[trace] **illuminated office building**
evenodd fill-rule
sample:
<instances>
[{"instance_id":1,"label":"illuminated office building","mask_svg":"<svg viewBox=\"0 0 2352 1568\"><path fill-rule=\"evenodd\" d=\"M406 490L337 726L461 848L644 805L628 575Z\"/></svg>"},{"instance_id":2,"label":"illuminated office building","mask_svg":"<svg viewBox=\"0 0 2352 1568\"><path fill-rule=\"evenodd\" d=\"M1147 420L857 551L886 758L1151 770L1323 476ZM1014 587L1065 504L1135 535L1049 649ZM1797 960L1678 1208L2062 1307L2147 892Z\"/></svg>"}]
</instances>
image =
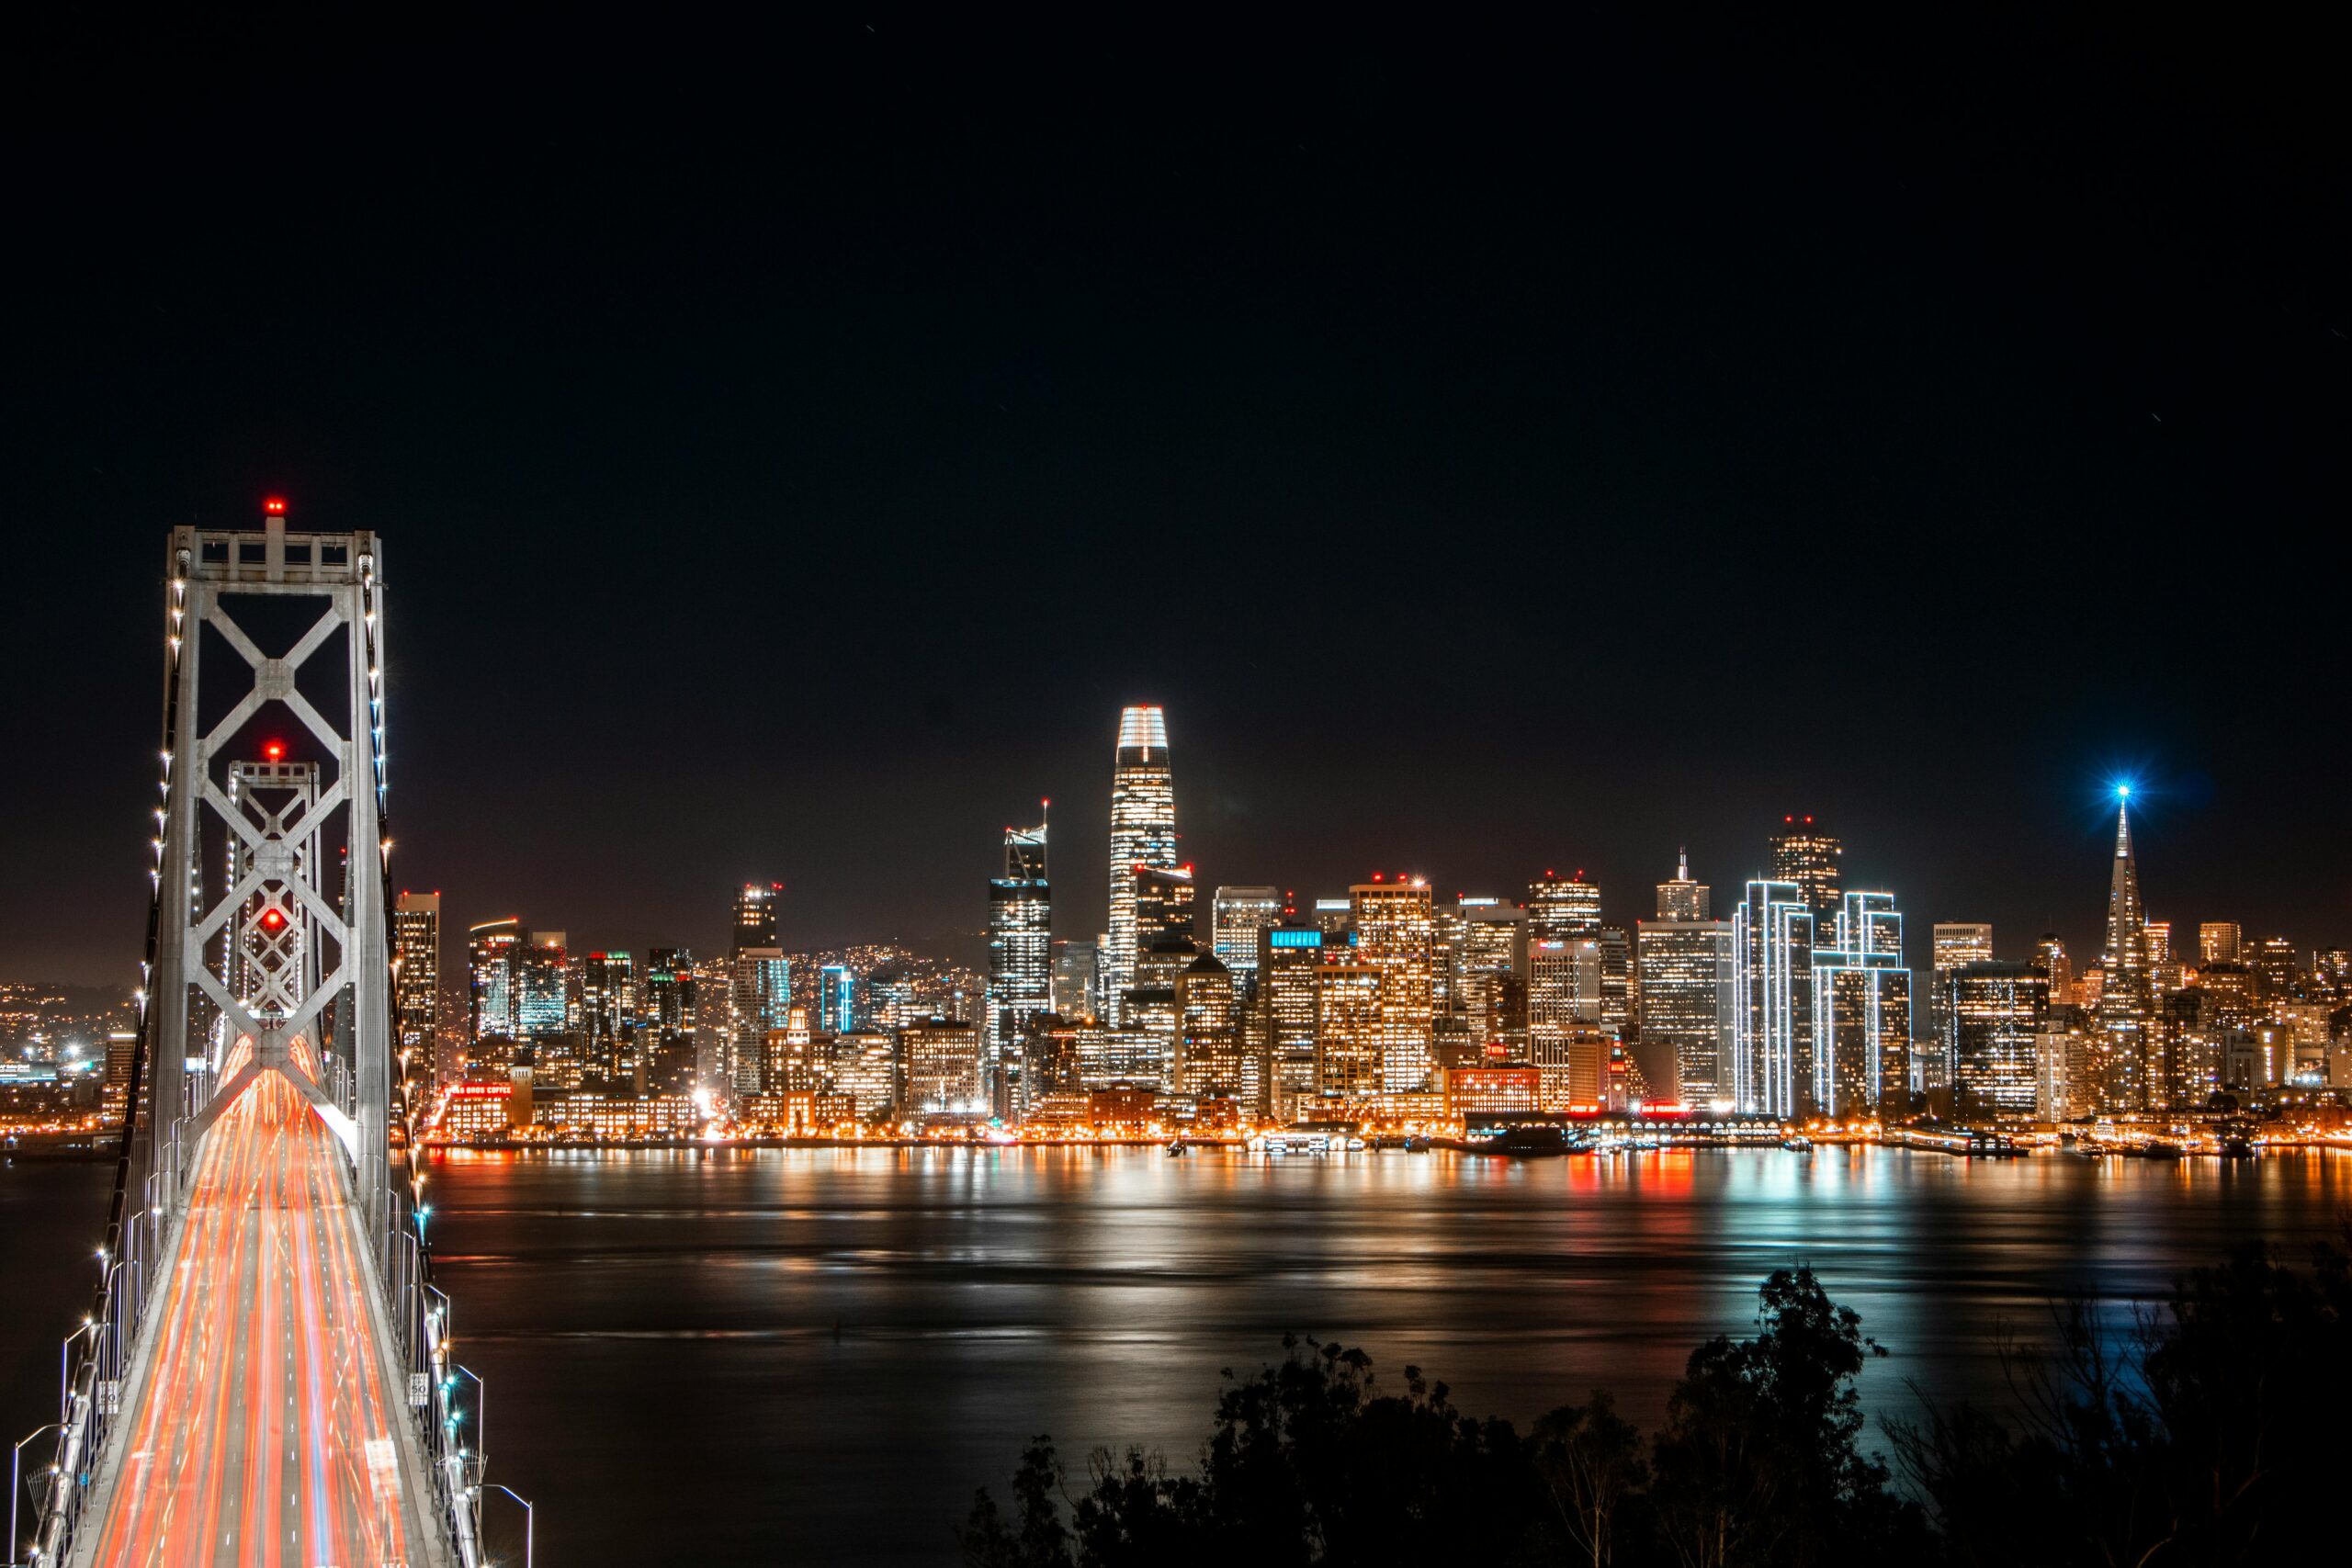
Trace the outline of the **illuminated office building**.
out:
<instances>
[{"instance_id":1,"label":"illuminated office building","mask_svg":"<svg viewBox=\"0 0 2352 1568\"><path fill-rule=\"evenodd\" d=\"M438 893L399 893L391 919L394 980L392 1002L397 1052L406 1059L406 1073L412 1080L428 1077L435 1073L439 1010L438 962L441 897Z\"/></svg>"},{"instance_id":2,"label":"illuminated office building","mask_svg":"<svg viewBox=\"0 0 2352 1568\"><path fill-rule=\"evenodd\" d=\"M2050 931L2042 934L2034 943L2032 962L2041 967L2049 976L2051 1003L2053 1008L2071 1005L2074 999L2074 980L2071 963L2059 932Z\"/></svg>"},{"instance_id":3,"label":"illuminated office building","mask_svg":"<svg viewBox=\"0 0 2352 1568\"><path fill-rule=\"evenodd\" d=\"M979 1114L989 1110L981 1079L981 1062L978 1029L971 1023L933 1018L909 1023L899 1031L900 1054L905 1085L905 1110L913 1114Z\"/></svg>"},{"instance_id":4,"label":"illuminated office building","mask_svg":"<svg viewBox=\"0 0 2352 1568\"><path fill-rule=\"evenodd\" d=\"M1600 928L1600 889L1584 880L1581 870L1566 880L1547 870L1544 877L1529 885L1525 908L1527 934L1530 942L1567 942L1595 937Z\"/></svg>"},{"instance_id":5,"label":"illuminated office building","mask_svg":"<svg viewBox=\"0 0 2352 1568\"><path fill-rule=\"evenodd\" d=\"M1813 975L1814 916L1804 886L1790 881L1749 881L1732 921L1736 996L1731 1093L1738 1112L1793 1118L1809 1114L1814 1066Z\"/></svg>"},{"instance_id":6,"label":"illuminated office building","mask_svg":"<svg viewBox=\"0 0 2352 1568\"><path fill-rule=\"evenodd\" d=\"M2101 967L2103 977L2096 1018L2098 1110L2108 1112L2135 1112L2146 1108L2149 1089L2147 1066L2155 1008L2146 915L2140 889L2128 821L2128 788L2118 788L2118 824Z\"/></svg>"},{"instance_id":7,"label":"illuminated office building","mask_svg":"<svg viewBox=\"0 0 2352 1568\"><path fill-rule=\"evenodd\" d=\"M737 897L730 942L729 994L731 1015L718 1076L722 1085L740 1096L764 1092L765 1042L770 1032L785 1027L791 998L788 962L779 944L777 919L781 883L744 885Z\"/></svg>"},{"instance_id":8,"label":"illuminated office building","mask_svg":"<svg viewBox=\"0 0 2352 1568\"><path fill-rule=\"evenodd\" d=\"M815 1022L818 1032L839 1035L855 1032L860 1023L856 1004L856 975L848 966L841 964L821 966L817 976Z\"/></svg>"},{"instance_id":9,"label":"illuminated office building","mask_svg":"<svg viewBox=\"0 0 2352 1568\"><path fill-rule=\"evenodd\" d=\"M1931 929L1931 962L1930 1034L1939 1046L1917 1062L1912 1087L1922 1095L1947 1089L1951 1087L1949 1055L1940 1048L1950 1031L1944 1010L1949 993L1948 977L1954 970L1967 964L1989 961L1994 957L1992 926L1985 922L1936 922Z\"/></svg>"},{"instance_id":10,"label":"illuminated office building","mask_svg":"<svg viewBox=\"0 0 2352 1568\"><path fill-rule=\"evenodd\" d=\"M989 884L989 976L987 999L989 1025L983 1053L992 1096L1004 1112L1012 1111L1024 1055L1023 1043L1035 1020L1052 1011L1051 939L1051 898L1046 860L1047 830L1043 823L1034 829L1006 829L1004 840L1005 874Z\"/></svg>"},{"instance_id":11,"label":"illuminated office building","mask_svg":"<svg viewBox=\"0 0 2352 1568\"><path fill-rule=\"evenodd\" d=\"M2247 949L2245 963L2256 974L2262 996L2267 999L2291 999L2299 996L2302 988L2303 976L2291 942L2282 935L2257 940Z\"/></svg>"},{"instance_id":12,"label":"illuminated office building","mask_svg":"<svg viewBox=\"0 0 2352 1568\"><path fill-rule=\"evenodd\" d=\"M1542 1071L1545 1109L1600 1103L1602 1075L1610 1037L1598 1022L1601 1008L1600 953L1595 940L1531 938L1527 953L1527 1029L1529 1059Z\"/></svg>"},{"instance_id":13,"label":"illuminated office building","mask_svg":"<svg viewBox=\"0 0 2352 1568\"><path fill-rule=\"evenodd\" d=\"M1171 1079L1175 1091L1198 1098L1220 1096L1238 1100L1246 1111L1256 1111L1263 1087L1259 1075L1250 1069L1251 1053L1244 1048L1233 976L1215 955L1204 953L1179 976L1173 988L1179 1019L1178 1041Z\"/></svg>"},{"instance_id":14,"label":"illuminated office building","mask_svg":"<svg viewBox=\"0 0 2352 1568\"><path fill-rule=\"evenodd\" d=\"M516 1036L517 955L530 935L518 918L510 918L474 925L468 931L469 1026L469 1061L504 1066L504 1060L490 1064L481 1047L485 1041L512 1042Z\"/></svg>"},{"instance_id":15,"label":"illuminated office building","mask_svg":"<svg viewBox=\"0 0 2352 1568\"><path fill-rule=\"evenodd\" d=\"M1812 1095L1815 1113L1839 1118L1873 1115L1898 1108L1907 1086L1911 1020L1910 976L1903 956L1902 921L1890 893L1849 892L1842 895L1831 946L1816 946L1813 958L1815 1043Z\"/></svg>"},{"instance_id":16,"label":"illuminated office building","mask_svg":"<svg viewBox=\"0 0 2352 1568\"><path fill-rule=\"evenodd\" d=\"M1678 872L1675 879L1657 885L1656 916L1660 921L1703 922L1711 920L1711 886L1694 881L1690 874L1686 849L1678 853Z\"/></svg>"},{"instance_id":17,"label":"illuminated office building","mask_svg":"<svg viewBox=\"0 0 2352 1568\"><path fill-rule=\"evenodd\" d=\"M1840 862L1843 854L1842 842L1819 828L1813 816L1785 816L1783 830L1769 840L1773 880L1796 886L1818 931L1825 934L1834 927L1841 897Z\"/></svg>"},{"instance_id":18,"label":"illuminated office building","mask_svg":"<svg viewBox=\"0 0 2352 1568\"><path fill-rule=\"evenodd\" d=\"M678 948L650 949L639 992L640 1049L645 1063L647 1089L656 1093L691 1093L699 1081L697 995L692 953Z\"/></svg>"},{"instance_id":19,"label":"illuminated office building","mask_svg":"<svg viewBox=\"0 0 2352 1568\"><path fill-rule=\"evenodd\" d=\"M1299 1103L1316 1093L1316 1048L1319 973L1323 965L1323 932L1315 928L1283 924L1260 932L1259 985L1250 1015L1258 1035L1258 1053L1266 1058L1270 1112L1279 1121L1295 1121Z\"/></svg>"},{"instance_id":20,"label":"illuminated office building","mask_svg":"<svg viewBox=\"0 0 2352 1568\"><path fill-rule=\"evenodd\" d=\"M1353 907L1351 898L1327 898L1315 899L1313 913L1316 926L1324 935L1327 945L1343 945L1352 932Z\"/></svg>"},{"instance_id":21,"label":"illuminated office building","mask_svg":"<svg viewBox=\"0 0 2352 1568\"><path fill-rule=\"evenodd\" d=\"M1521 962L1527 911L1493 896L1463 896L1456 900L1457 919L1452 950L1452 968L1454 976L1517 973Z\"/></svg>"},{"instance_id":22,"label":"illuminated office building","mask_svg":"<svg viewBox=\"0 0 2352 1568\"><path fill-rule=\"evenodd\" d=\"M1173 936L1194 942L1197 933L1194 874L1190 866L1136 867L1130 875L1134 948L1138 954L1156 937Z\"/></svg>"},{"instance_id":23,"label":"illuminated office building","mask_svg":"<svg viewBox=\"0 0 2352 1568\"><path fill-rule=\"evenodd\" d=\"M2034 1116L2042 1091L2037 1053L2048 1013L2048 976L2037 965L2018 962L1982 961L1961 965L1947 976L1945 1053L1952 1066L1955 1114L1963 1121L2023 1120Z\"/></svg>"},{"instance_id":24,"label":"illuminated office building","mask_svg":"<svg viewBox=\"0 0 2352 1568\"><path fill-rule=\"evenodd\" d=\"M1591 938L1597 963L1598 1002L1596 1021L1620 1043L1632 1039L1635 982L1633 944L1623 928L1603 924Z\"/></svg>"},{"instance_id":25,"label":"illuminated office building","mask_svg":"<svg viewBox=\"0 0 2352 1568\"><path fill-rule=\"evenodd\" d=\"M1212 904L1212 953L1229 972L1238 993L1245 998L1255 991L1259 932L1281 921L1284 904L1277 889L1270 886L1221 886L1215 890Z\"/></svg>"},{"instance_id":26,"label":"illuminated office building","mask_svg":"<svg viewBox=\"0 0 2352 1568\"><path fill-rule=\"evenodd\" d=\"M595 952L585 955L577 967L580 997L579 1033L582 1036L589 1073L613 1081L633 1078L637 1071L639 1035L636 973L631 954L624 952Z\"/></svg>"},{"instance_id":27,"label":"illuminated office building","mask_svg":"<svg viewBox=\"0 0 2352 1568\"><path fill-rule=\"evenodd\" d=\"M899 1097L898 1045L892 1034L879 1032L849 1032L833 1033L831 1043L831 1072L834 1091L849 1097L856 1118L869 1118L897 1104Z\"/></svg>"},{"instance_id":28,"label":"illuminated office building","mask_svg":"<svg viewBox=\"0 0 2352 1568\"><path fill-rule=\"evenodd\" d=\"M1327 963L1317 969L1316 1092L1325 1099L1363 1100L1382 1090L1380 1052L1384 970L1372 964Z\"/></svg>"},{"instance_id":29,"label":"illuminated office building","mask_svg":"<svg viewBox=\"0 0 2352 1568\"><path fill-rule=\"evenodd\" d=\"M1657 885L1657 918L1638 925L1636 945L1643 1043L1657 1062L1672 1064L1674 1098L1699 1110L1728 1109L1733 1102L1728 1057L1736 1034L1733 1013L1736 993L1731 921L1708 919L1710 888L1690 880L1686 855L1676 880Z\"/></svg>"},{"instance_id":30,"label":"illuminated office building","mask_svg":"<svg viewBox=\"0 0 2352 1568\"><path fill-rule=\"evenodd\" d=\"M806 1008L787 1008L786 1027L769 1032L763 1043L763 1083L764 1095L806 1094L831 1090L831 1056L830 1042L820 1050Z\"/></svg>"},{"instance_id":31,"label":"illuminated office building","mask_svg":"<svg viewBox=\"0 0 2352 1568\"><path fill-rule=\"evenodd\" d=\"M1098 942L1088 939L1055 942L1051 981L1054 1012L1066 1019L1093 1019L1101 1012Z\"/></svg>"},{"instance_id":32,"label":"illuminated office building","mask_svg":"<svg viewBox=\"0 0 2352 1568\"><path fill-rule=\"evenodd\" d=\"M514 953L514 1031L517 1037L543 1043L570 1031L572 1022L570 998L569 959L566 950L566 932L536 932Z\"/></svg>"},{"instance_id":33,"label":"illuminated office building","mask_svg":"<svg viewBox=\"0 0 2352 1568\"><path fill-rule=\"evenodd\" d=\"M1114 757L1109 860L1109 917L1102 959L1103 989L1109 1001L1110 1021L1118 1022L1119 994L1134 984L1134 969L1140 944L1136 910L1136 873L1142 868L1173 868L1178 863L1172 782L1164 715L1159 706L1128 706L1122 713Z\"/></svg>"},{"instance_id":34,"label":"illuminated office building","mask_svg":"<svg viewBox=\"0 0 2352 1568\"><path fill-rule=\"evenodd\" d=\"M2198 928L2199 964L2218 963L2237 964L2243 961L2244 936L2241 924L2231 921L2201 922Z\"/></svg>"},{"instance_id":35,"label":"illuminated office building","mask_svg":"<svg viewBox=\"0 0 2352 1568\"><path fill-rule=\"evenodd\" d=\"M1350 892L1356 941L1354 963L1378 969L1384 977L1380 994L1377 1041L1379 1088L1390 1093L1416 1089L1431 1080L1432 969L1434 930L1430 893L1425 882L1401 880L1352 886Z\"/></svg>"}]
</instances>

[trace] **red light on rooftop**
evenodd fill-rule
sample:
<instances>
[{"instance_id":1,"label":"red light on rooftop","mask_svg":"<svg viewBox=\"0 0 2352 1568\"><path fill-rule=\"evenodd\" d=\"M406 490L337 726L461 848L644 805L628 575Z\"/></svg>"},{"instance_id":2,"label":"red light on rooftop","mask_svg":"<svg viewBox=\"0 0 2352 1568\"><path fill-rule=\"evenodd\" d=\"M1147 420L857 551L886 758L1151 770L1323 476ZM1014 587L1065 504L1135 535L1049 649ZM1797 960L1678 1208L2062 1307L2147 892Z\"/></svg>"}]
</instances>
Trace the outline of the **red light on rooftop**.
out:
<instances>
[{"instance_id":1,"label":"red light on rooftop","mask_svg":"<svg viewBox=\"0 0 2352 1568\"><path fill-rule=\"evenodd\" d=\"M287 503L284 499L277 497L271 497L265 500L264 508L266 515L281 516L287 513Z\"/></svg>"}]
</instances>

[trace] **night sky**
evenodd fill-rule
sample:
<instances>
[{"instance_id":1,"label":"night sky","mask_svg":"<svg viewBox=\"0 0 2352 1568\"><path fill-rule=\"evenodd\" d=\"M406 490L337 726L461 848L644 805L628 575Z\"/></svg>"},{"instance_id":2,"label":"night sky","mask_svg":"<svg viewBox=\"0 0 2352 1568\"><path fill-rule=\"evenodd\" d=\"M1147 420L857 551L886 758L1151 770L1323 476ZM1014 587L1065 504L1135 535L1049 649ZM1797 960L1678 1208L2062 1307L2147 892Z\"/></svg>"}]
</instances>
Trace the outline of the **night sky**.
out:
<instances>
[{"instance_id":1,"label":"night sky","mask_svg":"<svg viewBox=\"0 0 2352 1568\"><path fill-rule=\"evenodd\" d=\"M1892 887L1913 921L1989 918L2006 954L2050 923L2091 948L2103 909L2111 775L2142 779L2143 882L2158 919L2233 919L2309 946L2352 942L2352 839L2344 832L2351 134L2333 43L2280 20L2236 38L2139 17L1807 24L1659 6L1520 35L1492 20L1300 32L1168 11L1156 33L1002 27L844 6L767 32L672 18L612 31L551 9L458 27L385 10L366 36L265 9L157 36L69 16L13 36L6 63L8 325L0 482L9 536L0 976L131 982L146 900L165 530L246 523L283 492L300 526L380 530L390 596L392 807L401 885L447 892L450 925L512 912L592 945L720 942L733 883L781 878L794 944L974 931L1001 830L1052 795L1058 935L1098 928L1115 711L1133 700L1168 705L1185 850L1207 884L1272 882L1313 897L1379 870L1508 894L1547 867L1586 869L1629 920L1684 844L1722 902L1784 812L1815 812L1847 839L1849 883Z\"/></svg>"}]
</instances>

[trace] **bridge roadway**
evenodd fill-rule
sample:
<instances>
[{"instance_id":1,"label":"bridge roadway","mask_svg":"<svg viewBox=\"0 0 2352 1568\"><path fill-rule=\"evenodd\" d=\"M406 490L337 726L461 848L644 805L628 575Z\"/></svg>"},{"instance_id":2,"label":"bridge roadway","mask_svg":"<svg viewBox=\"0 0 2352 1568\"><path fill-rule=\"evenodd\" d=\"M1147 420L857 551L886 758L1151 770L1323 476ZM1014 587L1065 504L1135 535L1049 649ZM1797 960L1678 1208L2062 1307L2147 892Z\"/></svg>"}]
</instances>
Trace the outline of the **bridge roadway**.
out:
<instances>
[{"instance_id":1,"label":"bridge roadway","mask_svg":"<svg viewBox=\"0 0 2352 1568\"><path fill-rule=\"evenodd\" d=\"M123 1391L126 1419L114 1424L73 1558L83 1564L172 1568L202 1563L444 1567L449 1554L427 1519L433 1507L388 1343L341 1148L299 1091L275 1070L256 1076L203 1139L185 1216L164 1255L170 1279L153 1301Z\"/></svg>"}]
</instances>

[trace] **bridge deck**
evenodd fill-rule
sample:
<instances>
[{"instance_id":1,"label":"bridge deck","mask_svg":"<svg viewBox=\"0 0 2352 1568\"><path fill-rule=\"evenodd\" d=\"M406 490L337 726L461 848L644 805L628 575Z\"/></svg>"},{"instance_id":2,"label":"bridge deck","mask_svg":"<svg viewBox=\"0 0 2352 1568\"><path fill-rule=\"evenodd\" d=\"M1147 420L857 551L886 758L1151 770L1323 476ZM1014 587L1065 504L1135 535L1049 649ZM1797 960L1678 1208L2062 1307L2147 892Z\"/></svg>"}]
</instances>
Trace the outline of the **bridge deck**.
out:
<instances>
[{"instance_id":1,"label":"bridge deck","mask_svg":"<svg viewBox=\"0 0 2352 1568\"><path fill-rule=\"evenodd\" d=\"M295 1088L273 1071L255 1077L204 1138L177 1245L164 1253L173 1275L150 1308L143 1345L124 1392L128 1419L116 1425L75 1557L96 1564L176 1565L218 1562L372 1567L437 1560L417 1510L418 1472L389 1360L378 1351L380 1314L369 1313L370 1275L350 1210L349 1185L340 1148Z\"/></svg>"}]
</instances>

